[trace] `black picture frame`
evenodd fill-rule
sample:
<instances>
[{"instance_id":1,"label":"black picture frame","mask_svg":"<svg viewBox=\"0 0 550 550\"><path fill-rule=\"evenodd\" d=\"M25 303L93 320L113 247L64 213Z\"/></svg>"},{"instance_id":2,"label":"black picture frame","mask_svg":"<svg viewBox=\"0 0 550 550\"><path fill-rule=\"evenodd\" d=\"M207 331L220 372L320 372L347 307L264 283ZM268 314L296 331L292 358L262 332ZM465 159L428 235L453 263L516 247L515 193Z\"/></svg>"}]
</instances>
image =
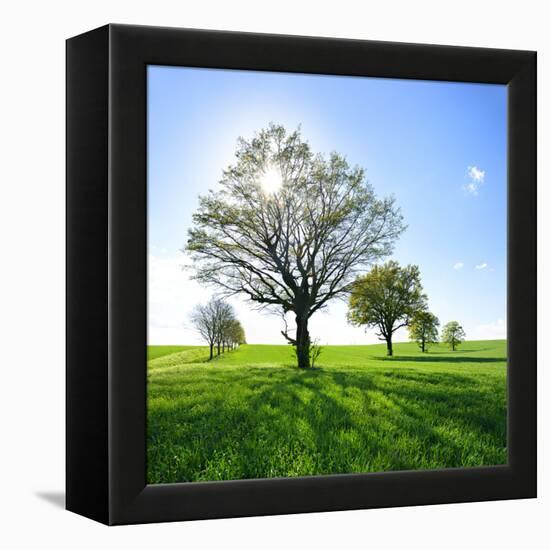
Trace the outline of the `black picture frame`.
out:
<instances>
[{"instance_id":1,"label":"black picture frame","mask_svg":"<svg viewBox=\"0 0 550 550\"><path fill-rule=\"evenodd\" d=\"M108 25L67 40L67 380L66 509L107 524L121 524L433 504L536 497L536 52L363 41L119 25ZM146 68L148 64L181 66L506 84L508 88L508 465L490 467L156 485L146 485L146 187L147 165L146 114Z\"/></svg>"}]
</instances>

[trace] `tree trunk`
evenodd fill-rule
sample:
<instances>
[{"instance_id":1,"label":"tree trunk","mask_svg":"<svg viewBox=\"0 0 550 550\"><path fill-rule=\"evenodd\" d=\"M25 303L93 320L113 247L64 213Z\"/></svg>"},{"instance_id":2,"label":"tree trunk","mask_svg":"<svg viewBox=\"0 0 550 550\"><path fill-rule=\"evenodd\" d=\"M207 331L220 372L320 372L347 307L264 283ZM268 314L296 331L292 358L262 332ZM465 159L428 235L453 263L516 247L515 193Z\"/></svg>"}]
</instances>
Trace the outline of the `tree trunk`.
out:
<instances>
[{"instance_id":1,"label":"tree trunk","mask_svg":"<svg viewBox=\"0 0 550 550\"><path fill-rule=\"evenodd\" d=\"M213 349L214 345L212 342L210 345L210 355L209 360L212 360L213 358Z\"/></svg>"},{"instance_id":2,"label":"tree trunk","mask_svg":"<svg viewBox=\"0 0 550 550\"><path fill-rule=\"evenodd\" d=\"M296 319L297 330L296 335L296 352L299 368L310 368L310 339L308 329L308 319L307 315L298 316L297 314Z\"/></svg>"},{"instance_id":3,"label":"tree trunk","mask_svg":"<svg viewBox=\"0 0 550 550\"><path fill-rule=\"evenodd\" d=\"M425 350L425 340L422 340L421 345L421 350L424 354Z\"/></svg>"},{"instance_id":4,"label":"tree trunk","mask_svg":"<svg viewBox=\"0 0 550 550\"><path fill-rule=\"evenodd\" d=\"M393 350L391 336L390 336L386 338L387 348L387 355L391 357L392 355L393 357Z\"/></svg>"},{"instance_id":5,"label":"tree trunk","mask_svg":"<svg viewBox=\"0 0 550 550\"><path fill-rule=\"evenodd\" d=\"M218 357L220 355L221 343L219 340L217 343L217 353Z\"/></svg>"},{"instance_id":6,"label":"tree trunk","mask_svg":"<svg viewBox=\"0 0 550 550\"><path fill-rule=\"evenodd\" d=\"M222 344L222 353L225 353L225 341L223 341Z\"/></svg>"}]
</instances>

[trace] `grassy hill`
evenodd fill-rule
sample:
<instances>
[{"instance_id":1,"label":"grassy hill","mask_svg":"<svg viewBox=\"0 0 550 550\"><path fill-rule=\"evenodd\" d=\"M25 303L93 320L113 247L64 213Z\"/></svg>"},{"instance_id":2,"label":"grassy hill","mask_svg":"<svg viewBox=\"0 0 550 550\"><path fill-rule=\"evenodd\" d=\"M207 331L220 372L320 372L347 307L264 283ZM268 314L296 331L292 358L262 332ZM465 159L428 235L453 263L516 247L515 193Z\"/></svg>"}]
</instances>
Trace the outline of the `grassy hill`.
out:
<instances>
[{"instance_id":1,"label":"grassy hill","mask_svg":"<svg viewBox=\"0 0 550 550\"><path fill-rule=\"evenodd\" d=\"M454 353L439 344L423 355L413 343L396 344L393 358L385 357L385 345L325 347L315 369L301 371L296 368L292 350L289 346L246 345L208 363L207 347L177 346L153 346L149 348L148 375L148 483L254 478L492 465L506 463L506 341L480 341L465 343Z\"/></svg>"},{"instance_id":2,"label":"grassy hill","mask_svg":"<svg viewBox=\"0 0 550 550\"><path fill-rule=\"evenodd\" d=\"M172 355L183 351L187 351L198 348L195 346L172 346L148 346L148 361L162 357L166 355Z\"/></svg>"}]
</instances>

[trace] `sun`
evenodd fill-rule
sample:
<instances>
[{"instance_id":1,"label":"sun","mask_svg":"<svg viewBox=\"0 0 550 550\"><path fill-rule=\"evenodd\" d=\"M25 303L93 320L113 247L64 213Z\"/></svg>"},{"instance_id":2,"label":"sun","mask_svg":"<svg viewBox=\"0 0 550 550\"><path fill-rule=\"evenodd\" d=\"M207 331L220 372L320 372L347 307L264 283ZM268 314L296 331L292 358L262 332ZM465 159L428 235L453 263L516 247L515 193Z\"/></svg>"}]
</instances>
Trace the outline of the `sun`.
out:
<instances>
[{"instance_id":1,"label":"sun","mask_svg":"<svg viewBox=\"0 0 550 550\"><path fill-rule=\"evenodd\" d=\"M261 176L260 181L261 186L263 190L266 194L274 194L283 186L283 180L279 167L270 164Z\"/></svg>"}]
</instances>

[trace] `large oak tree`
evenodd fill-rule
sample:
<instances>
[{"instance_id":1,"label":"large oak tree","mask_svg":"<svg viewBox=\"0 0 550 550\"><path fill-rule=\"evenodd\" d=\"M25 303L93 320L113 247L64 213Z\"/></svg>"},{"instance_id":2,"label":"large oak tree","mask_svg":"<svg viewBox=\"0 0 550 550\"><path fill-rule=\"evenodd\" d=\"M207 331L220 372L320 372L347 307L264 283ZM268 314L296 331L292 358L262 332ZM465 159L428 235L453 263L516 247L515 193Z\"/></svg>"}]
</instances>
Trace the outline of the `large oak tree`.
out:
<instances>
[{"instance_id":1,"label":"large oak tree","mask_svg":"<svg viewBox=\"0 0 550 550\"><path fill-rule=\"evenodd\" d=\"M239 139L236 154L236 162L225 170L217 188L200 197L198 210L193 214L193 226L189 231L186 250L192 257L196 280L216 286L228 295L241 294L259 306L278 309L284 316L290 312L295 315L296 331L281 330L288 342L295 346L299 368L310 367L310 340L308 322L312 315L327 305L330 300L346 295L354 277L391 252L394 242L404 229L401 215L392 198L377 199L361 168L349 166L344 157L332 152L327 158L313 153L298 131L288 133L282 126L271 125L249 140Z\"/></svg>"}]
</instances>

